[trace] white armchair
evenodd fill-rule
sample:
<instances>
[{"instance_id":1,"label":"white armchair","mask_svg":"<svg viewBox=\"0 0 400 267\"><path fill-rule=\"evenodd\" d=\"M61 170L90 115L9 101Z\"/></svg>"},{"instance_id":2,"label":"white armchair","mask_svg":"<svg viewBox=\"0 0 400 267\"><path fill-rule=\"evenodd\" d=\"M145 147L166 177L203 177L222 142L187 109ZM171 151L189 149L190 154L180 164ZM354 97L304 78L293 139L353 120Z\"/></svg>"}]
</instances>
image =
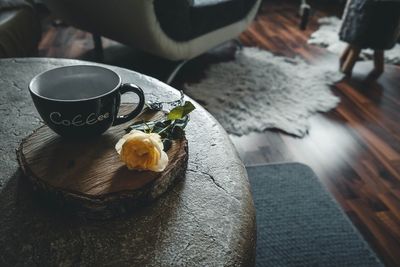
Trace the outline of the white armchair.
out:
<instances>
[{"instance_id":1,"label":"white armchair","mask_svg":"<svg viewBox=\"0 0 400 267\"><path fill-rule=\"evenodd\" d=\"M49 9L64 21L76 27L90 32L99 36L104 36L130 46L133 46L145 51L163 58L175 61L191 59L224 42L237 37L251 23L259 7L261 0L120 0L116 1L106 0L44 0Z\"/></svg>"}]
</instances>

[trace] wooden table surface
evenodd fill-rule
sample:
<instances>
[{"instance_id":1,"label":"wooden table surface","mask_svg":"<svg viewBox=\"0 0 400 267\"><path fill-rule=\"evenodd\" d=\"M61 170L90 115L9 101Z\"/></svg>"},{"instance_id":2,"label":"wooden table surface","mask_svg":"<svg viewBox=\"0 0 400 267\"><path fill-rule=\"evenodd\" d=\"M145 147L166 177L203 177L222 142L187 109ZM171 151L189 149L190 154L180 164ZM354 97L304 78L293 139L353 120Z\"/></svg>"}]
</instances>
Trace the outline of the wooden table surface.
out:
<instances>
[{"instance_id":1,"label":"wooden table surface","mask_svg":"<svg viewBox=\"0 0 400 267\"><path fill-rule=\"evenodd\" d=\"M126 217L103 221L84 220L65 214L59 209L50 209L51 203L44 203L37 196L21 173L16 158L15 151L22 139L42 124L30 98L27 86L30 80L38 73L56 67L75 64L90 64L82 61L36 58L34 59L0 59L0 148L1 152L0 157L0 266L31 265L48 266L94 266L99 265L118 266L248 266L254 263L255 235L255 212L245 169L229 139L225 132L210 114L197 104L187 128L187 138L189 142L189 157L186 175L175 187L153 203ZM166 100L179 98L179 92L153 78L120 68L107 66L121 75L123 81L135 83L144 89L147 100Z\"/></svg>"}]
</instances>

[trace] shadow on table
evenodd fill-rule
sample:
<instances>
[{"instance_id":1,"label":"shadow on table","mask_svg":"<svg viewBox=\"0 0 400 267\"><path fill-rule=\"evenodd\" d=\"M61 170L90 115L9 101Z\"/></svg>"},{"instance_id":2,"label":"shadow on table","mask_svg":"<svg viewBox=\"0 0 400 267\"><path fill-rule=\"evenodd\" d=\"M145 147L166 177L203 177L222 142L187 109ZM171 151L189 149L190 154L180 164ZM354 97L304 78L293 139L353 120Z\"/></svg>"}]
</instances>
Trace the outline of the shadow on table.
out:
<instances>
[{"instance_id":1,"label":"shadow on table","mask_svg":"<svg viewBox=\"0 0 400 267\"><path fill-rule=\"evenodd\" d=\"M154 257L161 244L165 245L163 240L169 237L169 231L174 232L174 225L177 209L181 205L179 195L184 186L183 182L178 183L172 192L163 196L147 207L141 208L130 216L102 221L86 220L82 218L75 217L50 203L45 199L38 197L27 180L23 176L22 171L18 170L11 178L0 193L0 245L2 252L0 258L0 266L31 265L51 266L56 265L73 265L80 264L87 265L100 264L117 265L129 262L131 265L142 264Z\"/></svg>"}]
</instances>

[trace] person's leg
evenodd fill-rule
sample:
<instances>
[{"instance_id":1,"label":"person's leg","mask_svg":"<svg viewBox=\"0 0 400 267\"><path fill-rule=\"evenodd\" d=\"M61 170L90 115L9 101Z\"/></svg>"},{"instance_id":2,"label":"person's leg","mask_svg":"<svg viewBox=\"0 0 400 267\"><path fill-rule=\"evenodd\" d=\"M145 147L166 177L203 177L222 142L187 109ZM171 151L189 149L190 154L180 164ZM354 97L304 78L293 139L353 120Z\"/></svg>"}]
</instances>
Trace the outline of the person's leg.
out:
<instances>
[{"instance_id":1,"label":"person's leg","mask_svg":"<svg viewBox=\"0 0 400 267\"><path fill-rule=\"evenodd\" d=\"M351 45L347 45L347 46L343 52L339 60L339 66L340 70L342 69L343 65L347 58L351 49Z\"/></svg>"},{"instance_id":2,"label":"person's leg","mask_svg":"<svg viewBox=\"0 0 400 267\"><path fill-rule=\"evenodd\" d=\"M367 78L367 79L371 80L375 80L379 78L384 71L384 50L376 50L375 49L373 58L374 60L374 68L370 73Z\"/></svg>"},{"instance_id":3,"label":"person's leg","mask_svg":"<svg viewBox=\"0 0 400 267\"><path fill-rule=\"evenodd\" d=\"M341 72L342 72L348 76L351 76L351 74L355 64L359 57L361 50L359 47L352 45L350 45L349 51L347 56L341 68Z\"/></svg>"}]
</instances>

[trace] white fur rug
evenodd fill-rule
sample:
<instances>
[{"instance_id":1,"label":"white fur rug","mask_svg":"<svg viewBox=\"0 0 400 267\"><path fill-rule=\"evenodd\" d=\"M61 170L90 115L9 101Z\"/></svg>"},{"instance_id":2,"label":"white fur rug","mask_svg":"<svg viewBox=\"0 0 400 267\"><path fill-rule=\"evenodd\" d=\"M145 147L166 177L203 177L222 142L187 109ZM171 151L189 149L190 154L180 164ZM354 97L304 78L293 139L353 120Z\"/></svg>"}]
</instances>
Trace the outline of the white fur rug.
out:
<instances>
[{"instance_id":1,"label":"white fur rug","mask_svg":"<svg viewBox=\"0 0 400 267\"><path fill-rule=\"evenodd\" d=\"M318 20L320 28L312 34L308 42L308 43L324 47L329 51L336 54L340 55L343 51L347 44L339 40L338 34L340 29L341 24L341 20L336 17L325 17ZM393 64L400 64L400 44L396 44L394 48L385 52L385 59L386 63ZM367 60L372 58L373 50L367 49L363 50L360 56L362 60Z\"/></svg>"},{"instance_id":2,"label":"white fur rug","mask_svg":"<svg viewBox=\"0 0 400 267\"><path fill-rule=\"evenodd\" d=\"M309 127L308 117L317 112L325 112L334 108L340 100L331 93L329 85L341 79L342 75L336 70L336 66L316 67L308 64L299 58L293 59L276 56L266 51L255 48L244 48L237 53L235 61L219 63L211 66L206 72L206 78L199 83L185 85L185 93L202 103L205 107L222 125L230 133L236 135L244 135L252 131L261 132L266 129L275 128L296 136L302 137L306 135Z\"/></svg>"}]
</instances>

